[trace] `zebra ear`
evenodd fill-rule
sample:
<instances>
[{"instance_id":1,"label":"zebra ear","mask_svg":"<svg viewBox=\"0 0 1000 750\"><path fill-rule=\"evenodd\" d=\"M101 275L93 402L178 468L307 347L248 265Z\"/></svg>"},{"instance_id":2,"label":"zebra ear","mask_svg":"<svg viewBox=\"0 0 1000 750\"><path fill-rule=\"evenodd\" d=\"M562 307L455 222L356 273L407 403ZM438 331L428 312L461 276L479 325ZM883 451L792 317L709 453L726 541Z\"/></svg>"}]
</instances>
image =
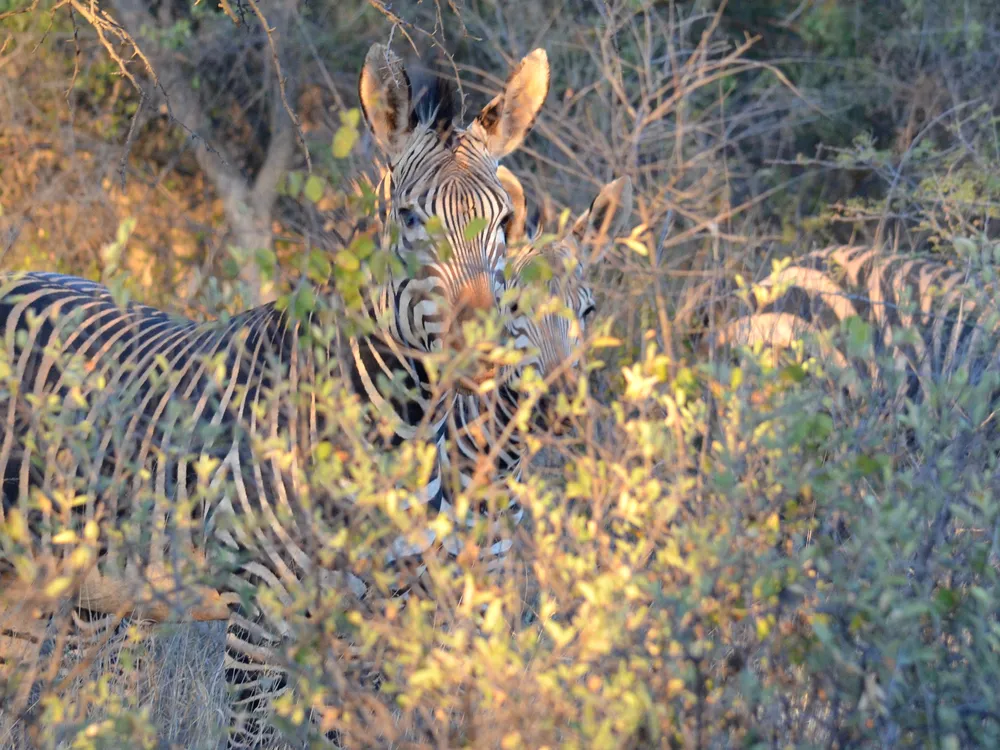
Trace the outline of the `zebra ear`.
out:
<instances>
[{"instance_id":1,"label":"zebra ear","mask_svg":"<svg viewBox=\"0 0 1000 750\"><path fill-rule=\"evenodd\" d=\"M573 226L572 233L581 242L591 242L590 264L600 261L614 238L623 230L631 215L633 204L633 188L629 176L623 176L605 185L594 200L589 210L580 216Z\"/></svg>"},{"instance_id":2,"label":"zebra ear","mask_svg":"<svg viewBox=\"0 0 1000 750\"><path fill-rule=\"evenodd\" d=\"M497 176L511 200L513 208L510 221L508 226L506 239L509 244L520 241L524 239L527 214L526 200L523 187L519 179L505 166L500 165L497 170Z\"/></svg>"},{"instance_id":3,"label":"zebra ear","mask_svg":"<svg viewBox=\"0 0 1000 750\"><path fill-rule=\"evenodd\" d=\"M539 47L521 60L508 79L503 92L486 105L473 124L481 129L489 152L495 159L500 159L517 149L521 144L533 125L547 95L549 84L549 66L546 52Z\"/></svg>"},{"instance_id":4,"label":"zebra ear","mask_svg":"<svg viewBox=\"0 0 1000 750\"><path fill-rule=\"evenodd\" d=\"M390 158L397 156L405 141L405 137L412 131L411 118L412 93L410 81L400 58L385 45L373 44L367 54L359 79L359 97L363 114L378 144Z\"/></svg>"}]
</instances>

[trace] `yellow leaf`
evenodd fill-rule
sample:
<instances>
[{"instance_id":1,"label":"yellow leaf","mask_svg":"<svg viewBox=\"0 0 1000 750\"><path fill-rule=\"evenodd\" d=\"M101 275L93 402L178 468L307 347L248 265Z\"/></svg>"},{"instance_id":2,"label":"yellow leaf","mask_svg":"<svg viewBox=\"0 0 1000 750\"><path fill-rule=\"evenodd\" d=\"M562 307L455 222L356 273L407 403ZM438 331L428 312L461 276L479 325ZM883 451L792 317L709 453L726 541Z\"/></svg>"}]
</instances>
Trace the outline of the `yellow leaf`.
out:
<instances>
[{"instance_id":1,"label":"yellow leaf","mask_svg":"<svg viewBox=\"0 0 1000 750\"><path fill-rule=\"evenodd\" d=\"M335 263L346 271L354 271L360 269L360 262L358 258L348 250L344 249L337 252L334 259Z\"/></svg>"},{"instance_id":2,"label":"yellow leaf","mask_svg":"<svg viewBox=\"0 0 1000 750\"><path fill-rule=\"evenodd\" d=\"M95 542L98 538L99 534L99 529L97 523L92 519L87 521L84 530L84 538L91 542Z\"/></svg>"},{"instance_id":3,"label":"yellow leaf","mask_svg":"<svg viewBox=\"0 0 1000 750\"><path fill-rule=\"evenodd\" d=\"M622 340L609 336L601 336L594 339L591 344L592 349L617 347L622 344Z\"/></svg>"},{"instance_id":4,"label":"yellow leaf","mask_svg":"<svg viewBox=\"0 0 1000 750\"><path fill-rule=\"evenodd\" d=\"M80 570L88 566L91 562L93 558L93 551L92 547L82 546L75 549L69 558L68 563L71 569L76 570Z\"/></svg>"},{"instance_id":5,"label":"yellow leaf","mask_svg":"<svg viewBox=\"0 0 1000 750\"><path fill-rule=\"evenodd\" d=\"M61 576L54 579L45 587L45 594L50 597L57 597L69 589L72 582L71 578L67 576Z\"/></svg>"},{"instance_id":6,"label":"yellow leaf","mask_svg":"<svg viewBox=\"0 0 1000 750\"><path fill-rule=\"evenodd\" d=\"M645 245L637 240L630 238L627 238L618 240L619 243L626 246L638 255L645 257L649 255L649 251Z\"/></svg>"},{"instance_id":7,"label":"yellow leaf","mask_svg":"<svg viewBox=\"0 0 1000 750\"><path fill-rule=\"evenodd\" d=\"M335 158L345 158L349 155L358 139L358 132L356 128L349 125L342 125L336 132L332 142L332 152Z\"/></svg>"},{"instance_id":8,"label":"yellow leaf","mask_svg":"<svg viewBox=\"0 0 1000 750\"><path fill-rule=\"evenodd\" d=\"M17 556L14 561L15 569L20 580L26 583L34 583L37 577L38 573L37 567L32 560L25 556Z\"/></svg>"},{"instance_id":9,"label":"yellow leaf","mask_svg":"<svg viewBox=\"0 0 1000 750\"><path fill-rule=\"evenodd\" d=\"M502 602L499 600L495 600L489 604L483 620L483 630L488 633L493 633L498 631L499 627L503 624L502 615Z\"/></svg>"},{"instance_id":10,"label":"yellow leaf","mask_svg":"<svg viewBox=\"0 0 1000 750\"><path fill-rule=\"evenodd\" d=\"M52 539L52 543L58 545L77 543L78 539L76 532L71 529L67 529L56 534Z\"/></svg>"},{"instance_id":11,"label":"yellow leaf","mask_svg":"<svg viewBox=\"0 0 1000 750\"><path fill-rule=\"evenodd\" d=\"M324 461L330 458L333 454L333 447L328 441L321 441L316 447L315 452L316 458L320 461Z\"/></svg>"},{"instance_id":12,"label":"yellow leaf","mask_svg":"<svg viewBox=\"0 0 1000 750\"><path fill-rule=\"evenodd\" d=\"M6 532L15 543L23 543L27 541L28 537L28 527L23 515L17 508L11 508L7 515Z\"/></svg>"},{"instance_id":13,"label":"yellow leaf","mask_svg":"<svg viewBox=\"0 0 1000 750\"><path fill-rule=\"evenodd\" d=\"M770 632L770 623L764 618L759 618L756 622L756 628L758 639L763 640Z\"/></svg>"},{"instance_id":14,"label":"yellow leaf","mask_svg":"<svg viewBox=\"0 0 1000 750\"><path fill-rule=\"evenodd\" d=\"M357 128L360 122L361 113L359 108L352 108L340 113L341 123L351 128Z\"/></svg>"}]
</instances>

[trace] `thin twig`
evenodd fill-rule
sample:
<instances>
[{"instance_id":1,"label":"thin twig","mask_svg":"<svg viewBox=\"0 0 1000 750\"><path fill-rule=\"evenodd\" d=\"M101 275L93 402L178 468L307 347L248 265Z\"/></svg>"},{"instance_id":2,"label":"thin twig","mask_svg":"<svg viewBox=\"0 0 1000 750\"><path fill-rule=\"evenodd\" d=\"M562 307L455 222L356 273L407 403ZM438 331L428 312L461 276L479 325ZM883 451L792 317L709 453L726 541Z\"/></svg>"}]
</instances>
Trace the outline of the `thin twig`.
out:
<instances>
[{"instance_id":1,"label":"thin twig","mask_svg":"<svg viewBox=\"0 0 1000 750\"><path fill-rule=\"evenodd\" d=\"M72 6L69 6L69 13L73 29L74 57L74 68L70 83L67 88L65 96L68 103L79 75L80 67L81 49L79 41L79 28L77 22L76 15L73 10Z\"/></svg>"},{"instance_id":2,"label":"thin twig","mask_svg":"<svg viewBox=\"0 0 1000 750\"><path fill-rule=\"evenodd\" d=\"M126 178L128 157L132 147L140 118L146 99L146 95L144 91L140 89L140 98L135 112L132 118L121 156L119 165L120 183L123 192L126 187Z\"/></svg>"},{"instance_id":3,"label":"thin twig","mask_svg":"<svg viewBox=\"0 0 1000 750\"><path fill-rule=\"evenodd\" d=\"M2 46L0 46L0 56L2 56L6 51L9 45L13 38L12 33L9 33L4 41Z\"/></svg>"},{"instance_id":4,"label":"thin twig","mask_svg":"<svg viewBox=\"0 0 1000 750\"><path fill-rule=\"evenodd\" d=\"M30 6L0 13L0 22L10 17L21 14L34 12L37 8L39 6L40 0L34 0Z\"/></svg>"}]
</instances>

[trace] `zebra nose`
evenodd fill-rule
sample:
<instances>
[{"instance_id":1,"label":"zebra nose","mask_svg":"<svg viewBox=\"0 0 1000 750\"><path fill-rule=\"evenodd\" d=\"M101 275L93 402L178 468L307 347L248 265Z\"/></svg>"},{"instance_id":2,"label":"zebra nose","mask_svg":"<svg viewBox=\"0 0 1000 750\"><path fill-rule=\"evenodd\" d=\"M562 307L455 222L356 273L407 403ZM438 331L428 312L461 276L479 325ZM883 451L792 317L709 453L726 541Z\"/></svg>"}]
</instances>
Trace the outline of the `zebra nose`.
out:
<instances>
[{"instance_id":1,"label":"zebra nose","mask_svg":"<svg viewBox=\"0 0 1000 750\"><path fill-rule=\"evenodd\" d=\"M475 320L480 313L487 312L496 305L495 297L488 279L483 275L463 287L458 296L455 305L454 321L455 325L455 335L451 337L453 346L460 349L464 343L461 332L464 324Z\"/></svg>"}]
</instances>

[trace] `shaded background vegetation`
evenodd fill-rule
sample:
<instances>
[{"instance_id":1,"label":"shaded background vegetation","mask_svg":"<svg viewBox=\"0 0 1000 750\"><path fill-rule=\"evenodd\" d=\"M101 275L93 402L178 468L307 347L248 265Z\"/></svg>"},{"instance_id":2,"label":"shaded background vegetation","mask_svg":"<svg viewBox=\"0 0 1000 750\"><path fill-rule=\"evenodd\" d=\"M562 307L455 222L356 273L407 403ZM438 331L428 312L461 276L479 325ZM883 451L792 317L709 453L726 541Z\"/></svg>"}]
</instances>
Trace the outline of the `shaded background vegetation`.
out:
<instances>
[{"instance_id":1,"label":"shaded background vegetation","mask_svg":"<svg viewBox=\"0 0 1000 750\"><path fill-rule=\"evenodd\" d=\"M1000 727L997 701L997 527L991 450L963 463L929 447L950 442L963 427L944 413L923 414L924 451L897 448L900 424L837 414L837 382L758 362L736 373L696 358L691 342L725 310L734 274L759 278L774 258L837 242L882 243L904 252L933 252L991 278L1000 176L1000 6L987 0L942 3L925 0L750 0L729 4L643 0L381 4L356 0L203 3L127 0L103 3L147 53L159 82L118 38L102 44L82 5L0 0L0 130L0 267L51 270L113 281L144 302L202 319L289 292L311 247L337 248L354 177L366 171L373 150L354 113L356 78L368 46L391 35L398 49L440 50L442 69L459 71L472 112L500 85L501 71L537 45L547 49L554 78L538 127L509 165L525 181L530 201L554 220L564 206L581 211L603 182L628 172L637 187L635 247L619 246L610 269L595 280L621 346L599 353L608 364L594 389L601 440L549 447L522 493L535 521L521 559L552 608L533 600L515 618L515 642L541 620L549 622L534 662L494 631L484 636L498 661L477 671L442 667L414 699L454 719L471 691L492 718L452 736L455 744L518 746L969 746L995 744ZM396 631L386 638L435 640L430 630ZM137 85L123 77L112 52L127 60ZM269 39L255 10L276 30Z\"/></svg>"}]
</instances>

